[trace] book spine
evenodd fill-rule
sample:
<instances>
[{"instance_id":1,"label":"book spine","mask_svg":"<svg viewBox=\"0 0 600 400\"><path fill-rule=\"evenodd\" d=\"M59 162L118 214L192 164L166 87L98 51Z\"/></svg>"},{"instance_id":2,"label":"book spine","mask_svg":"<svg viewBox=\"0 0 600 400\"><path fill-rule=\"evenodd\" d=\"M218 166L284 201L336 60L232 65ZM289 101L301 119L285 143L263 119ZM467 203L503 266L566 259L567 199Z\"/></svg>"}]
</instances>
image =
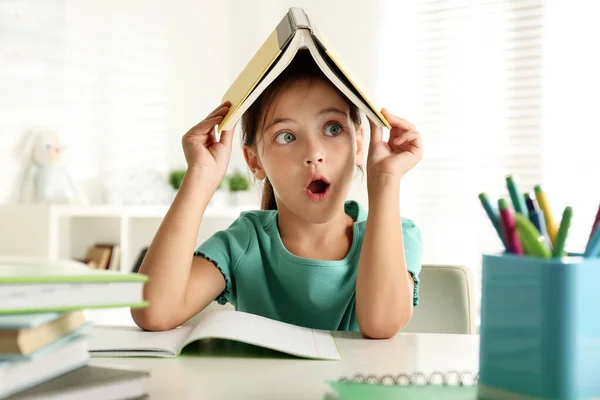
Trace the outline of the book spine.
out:
<instances>
[{"instance_id":1,"label":"book spine","mask_svg":"<svg viewBox=\"0 0 600 400\"><path fill-rule=\"evenodd\" d=\"M302 8L296 7L291 7L287 15L288 15L291 24L293 29L297 29L301 28L306 29L312 29L309 18L308 17Z\"/></svg>"},{"instance_id":2,"label":"book spine","mask_svg":"<svg viewBox=\"0 0 600 400\"><path fill-rule=\"evenodd\" d=\"M279 49L282 51L295 34L296 28L292 19L289 11L285 17L281 20L276 29L277 36Z\"/></svg>"}]
</instances>

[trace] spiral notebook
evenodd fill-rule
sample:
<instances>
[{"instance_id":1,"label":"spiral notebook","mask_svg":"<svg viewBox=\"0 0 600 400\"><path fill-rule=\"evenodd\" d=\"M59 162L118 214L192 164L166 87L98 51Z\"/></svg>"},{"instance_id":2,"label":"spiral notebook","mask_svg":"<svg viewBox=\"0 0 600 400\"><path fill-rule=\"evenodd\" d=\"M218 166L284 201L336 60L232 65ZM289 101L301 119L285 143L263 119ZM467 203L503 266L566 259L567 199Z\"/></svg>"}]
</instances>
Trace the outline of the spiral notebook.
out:
<instances>
[{"instance_id":1,"label":"spiral notebook","mask_svg":"<svg viewBox=\"0 0 600 400\"><path fill-rule=\"evenodd\" d=\"M420 373L378 376L357 374L349 378L344 377L328 384L336 391L327 395L326 400L368 400L372 399L383 400L401 400L405 399L428 400L440 399L451 400L477 400L477 391L478 373L449 371L445 373L435 372L428 376Z\"/></svg>"}]
</instances>

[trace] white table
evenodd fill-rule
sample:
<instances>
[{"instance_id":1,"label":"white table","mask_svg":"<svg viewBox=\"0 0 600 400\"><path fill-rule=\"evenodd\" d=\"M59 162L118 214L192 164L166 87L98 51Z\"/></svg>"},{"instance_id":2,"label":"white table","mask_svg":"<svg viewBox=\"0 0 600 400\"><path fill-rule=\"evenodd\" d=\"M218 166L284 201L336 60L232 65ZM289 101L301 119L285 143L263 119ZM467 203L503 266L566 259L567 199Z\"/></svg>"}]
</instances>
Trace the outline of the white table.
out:
<instances>
[{"instance_id":1,"label":"white table","mask_svg":"<svg viewBox=\"0 0 600 400\"><path fill-rule=\"evenodd\" d=\"M478 372L479 335L401 334L390 340L366 340L355 334L335 332L334 336L342 357L342 361L319 361L299 359L203 356L182 356L171 359L145 358L93 358L93 364L149 370L151 374L145 386L151 399L304 399L324 400L330 388L326 381L352 376L357 373L380 375L419 372L430 374L435 371L445 371L452 370Z\"/></svg>"}]
</instances>

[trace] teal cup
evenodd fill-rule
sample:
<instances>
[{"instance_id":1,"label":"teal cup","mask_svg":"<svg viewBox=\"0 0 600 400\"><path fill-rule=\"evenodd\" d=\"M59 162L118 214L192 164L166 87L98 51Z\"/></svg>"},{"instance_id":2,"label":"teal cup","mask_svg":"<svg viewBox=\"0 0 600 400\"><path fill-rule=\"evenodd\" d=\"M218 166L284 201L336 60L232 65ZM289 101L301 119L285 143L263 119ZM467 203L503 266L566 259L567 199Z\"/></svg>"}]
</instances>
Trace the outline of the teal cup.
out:
<instances>
[{"instance_id":1,"label":"teal cup","mask_svg":"<svg viewBox=\"0 0 600 400\"><path fill-rule=\"evenodd\" d=\"M580 256L570 256L559 259L546 259L509 254L483 255L479 374L478 395L484 399L585 399L600 398L600 258L584 258Z\"/></svg>"}]
</instances>

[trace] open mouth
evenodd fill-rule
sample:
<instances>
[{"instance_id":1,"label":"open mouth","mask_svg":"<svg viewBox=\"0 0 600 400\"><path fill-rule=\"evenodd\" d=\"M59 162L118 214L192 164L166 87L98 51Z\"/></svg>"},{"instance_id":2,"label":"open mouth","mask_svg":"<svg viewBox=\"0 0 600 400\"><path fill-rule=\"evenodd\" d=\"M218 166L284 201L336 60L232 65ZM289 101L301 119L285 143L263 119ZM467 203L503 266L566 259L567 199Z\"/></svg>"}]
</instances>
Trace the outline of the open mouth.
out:
<instances>
[{"instance_id":1,"label":"open mouth","mask_svg":"<svg viewBox=\"0 0 600 400\"><path fill-rule=\"evenodd\" d=\"M309 184L307 188L311 193L316 194L322 194L326 192L330 184L320 179L318 179L313 181Z\"/></svg>"},{"instance_id":2,"label":"open mouth","mask_svg":"<svg viewBox=\"0 0 600 400\"><path fill-rule=\"evenodd\" d=\"M317 175L319 174L314 174L311 178L306 187L306 193L312 201L321 201L326 199L328 195L330 188L330 184L328 180L323 176Z\"/></svg>"}]
</instances>

